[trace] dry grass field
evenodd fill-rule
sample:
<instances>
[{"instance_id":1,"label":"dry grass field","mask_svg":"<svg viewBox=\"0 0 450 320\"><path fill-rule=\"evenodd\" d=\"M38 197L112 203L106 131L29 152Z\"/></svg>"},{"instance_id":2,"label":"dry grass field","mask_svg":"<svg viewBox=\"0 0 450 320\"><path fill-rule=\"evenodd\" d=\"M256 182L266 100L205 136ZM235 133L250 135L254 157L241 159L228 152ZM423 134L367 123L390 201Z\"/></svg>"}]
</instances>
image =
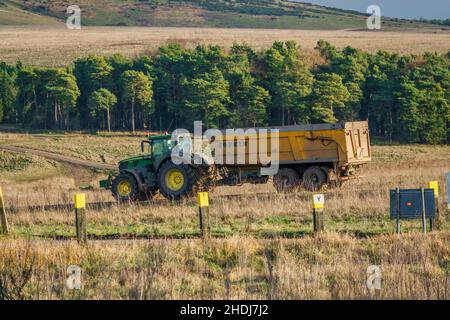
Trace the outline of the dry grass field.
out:
<instances>
[{"instance_id":1,"label":"dry grass field","mask_svg":"<svg viewBox=\"0 0 450 320\"><path fill-rule=\"evenodd\" d=\"M177 42L189 47L202 43L218 44L228 48L235 42L246 42L257 50L268 47L275 41L295 40L304 48L305 52L313 58L317 57L314 48L318 40L326 40L341 48L349 45L354 47L372 52L382 49L405 54L421 54L428 51L443 53L450 51L450 31L418 32L376 32L347 30L331 31L309 30L230 29L208 28L162 28L140 27L85 27L81 30L68 30L61 26L44 26L22 27L0 26L0 61L14 63L19 60L26 64L45 66L59 66L68 65L79 57L94 53L102 55L111 55L115 53L120 53L130 57L135 57L141 54L154 52L160 46L170 42Z\"/></svg>"},{"instance_id":2,"label":"dry grass field","mask_svg":"<svg viewBox=\"0 0 450 320\"><path fill-rule=\"evenodd\" d=\"M13 239L3 240L0 249L0 274L4 283L10 284L4 289L8 299L221 299L419 299L449 299L449 281L445 261L450 255L448 244L450 238L448 233L442 232L425 236L418 234L402 235L386 235L365 240L360 240L342 234L330 233L315 237L305 237L300 239L263 241L252 238L233 237L225 240L212 240L208 245L199 240L185 240L181 241L161 240L146 242L129 241L93 242L83 248L72 242L57 242ZM82 267L82 291L70 291L65 288L66 270L71 264ZM382 266L382 290L369 291L366 286L368 264Z\"/></svg>"},{"instance_id":3,"label":"dry grass field","mask_svg":"<svg viewBox=\"0 0 450 320\"><path fill-rule=\"evenodd\" d=\"M248 299L365 299L369 298L394 299L449 299L448 262L450 258L450 223L447 212L442 215L440 231L422 235L419 221L404 222L402 235L394 235L394 224L389 219L389 189L397 187L412 188L426 186L427 181L438 180L444 187L444 174L450 171L450 146L397 145L377 145L373 147L374 159L361 173L361 179L347 183L341 190L326 190L326 234L313 236L310 194L300 191L289 196L279 195L264 199L250 195L256 192L275 192L271 185L218 188L212 195L211 216L212 241L204 242L200 240L195 199L179 203L160 202L144 205L125 205L88 212L88 230L91 240L87 247L76 245L73 212L63 210L45 211L30 211L19 207L48 204L71 203L75 193L86 193L88 202L113 200L110 193L99 189L98 182L106 174L57 163L30 155L0 152L0 185L3 190L7 207L15 209L9 213L12 235L0 239L0 278L7 298L18 299ZM69 134L23 134L1 133L0 143L35 148L95 161L105 159L110 163L134 153L144 135L130 136L100 133L95 135ZM83 290L74 293L65 289L66 268L72 264L83 268ZM367 267L374 264L382 267L382 290L378 292L367 291ZM222 194L249 194L245 198L234 200L214 198ZM441 204L446 201L442 189Z\"/></svg>"}]
</instances>

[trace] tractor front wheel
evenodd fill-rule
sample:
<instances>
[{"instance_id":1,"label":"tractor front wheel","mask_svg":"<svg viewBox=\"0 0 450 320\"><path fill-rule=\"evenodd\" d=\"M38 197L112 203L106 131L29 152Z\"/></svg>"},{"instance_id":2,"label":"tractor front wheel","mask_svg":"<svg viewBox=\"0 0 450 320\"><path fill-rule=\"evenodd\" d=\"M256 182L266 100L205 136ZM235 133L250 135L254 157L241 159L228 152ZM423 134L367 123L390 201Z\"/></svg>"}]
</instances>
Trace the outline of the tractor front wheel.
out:
<instances>
[{"instance_id":1,"label":"tractor front wheel","mask_svg":"<svg viewBox=\"0 0 450 320\"><path fill-rule=\"evenodd\" d=\"M139 195L139 191L137 183L134 177L129 174L121 174L115 178L112 184L112 191L113 195L117 200L121 202L134 201L138 199Z\"/></svg>"}]
</instances>

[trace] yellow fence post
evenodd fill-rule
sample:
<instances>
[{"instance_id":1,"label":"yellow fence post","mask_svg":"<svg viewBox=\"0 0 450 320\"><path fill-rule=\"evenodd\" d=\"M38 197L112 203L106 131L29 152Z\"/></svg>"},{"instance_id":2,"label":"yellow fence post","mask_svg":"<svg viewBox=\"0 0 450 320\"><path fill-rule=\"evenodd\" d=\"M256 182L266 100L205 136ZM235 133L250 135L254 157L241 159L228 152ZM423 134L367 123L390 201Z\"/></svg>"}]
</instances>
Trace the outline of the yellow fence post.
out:
<instances>
[{"instance_id":1,"label":"yellow fence post","mask_svg":"<svg viewBox=\"0 0 450 320\"><path fill-rule=\"evenodd\" d=\"M202 237L206 238L210 237L210 231L209 210L209 196L207 192L202 192L198 193L199 215L199 224L202 236Z\"/></svg>"},{"instance_id":2,"label":"yellow fence post","mask_svg":"<svg viewBox=\"0 0 450 320\"><path fill-rule=\"evenodd\" d=\"M0 214L1 226L1 230L0 230L2 234L7 234L9 233L9 229L4 202L3 196L1 188L0 189Z\"/></svg>"},{"instance_id":3,"label":"yellow fence post","mask_svg":"<svg viewBox=\"0 0 450 320\"><path fill-rule=\"evenodd\" d=\"M313 216L314 232L316 233L325 231L324 214L325 199L325 195L323 194L314 194L313 197Z\"/></svg>"},{"instance_id":4,"label":"yellow fence post","mask_svg":"<svg viewBox=\"0 0 450 320\"><path fill-rule=\"evenodd\" d=\"M430 218L430 229L432 232L435 227L438 231L440 228L440 212L439 193L439 182L437 181L430 181L427 188L435 190L434 191L435 200L436 212L436 216L434 220Z\"/></svg>"},{"instance_id":5,"label":"yellow fence post","mask_svg":"<svg viewBox=\"0 0 450 320\"><path fill-rule=\"evenodd\" d=\"M86 206L85 194L76 194L75 197L75 211L76 229L77 239L79 243L87 243L86 219L86 214L85 210Z\"/></svg>"}]
</instances>

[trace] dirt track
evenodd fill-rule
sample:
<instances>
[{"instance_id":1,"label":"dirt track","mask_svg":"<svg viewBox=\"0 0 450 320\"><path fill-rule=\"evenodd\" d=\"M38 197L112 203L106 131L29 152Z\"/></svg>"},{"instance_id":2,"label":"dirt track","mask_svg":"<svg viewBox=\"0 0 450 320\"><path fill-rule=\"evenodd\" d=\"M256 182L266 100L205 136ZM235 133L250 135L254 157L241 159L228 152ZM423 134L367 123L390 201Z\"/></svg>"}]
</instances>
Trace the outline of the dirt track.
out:
<instances>
[{"instance_id":1,"label":"dirt track","mask_svg":"<svg viewBox=\"0 0 450 320\"><path fill-rule=\"evenodd\" d=\"M0 145L0 149L13 152L19 153L30 154L38 156L55 161L60 162L71 164L88 168L98 169L100 170L117 171L118 167L113 165L103 164L69 157L65 156L44 151L36 150L28 148L14 146L8 145Z\"/></svg>"}]
</instances>

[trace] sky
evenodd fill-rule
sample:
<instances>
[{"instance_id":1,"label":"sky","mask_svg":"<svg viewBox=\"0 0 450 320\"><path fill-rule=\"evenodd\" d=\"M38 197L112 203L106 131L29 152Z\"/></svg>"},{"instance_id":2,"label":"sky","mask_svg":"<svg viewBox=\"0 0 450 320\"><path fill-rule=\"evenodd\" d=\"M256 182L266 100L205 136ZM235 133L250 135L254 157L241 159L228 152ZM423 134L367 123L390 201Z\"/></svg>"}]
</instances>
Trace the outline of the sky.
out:
<instances>
[{"instance_id":1,"label":"sky","mask_svg":"<svg viewBox=\"0 0 450 320\"><path fill-rule=\"evenodd\" d=\"M380 6L382 15L387 17L417 19L421 18L430 19L445 19L450 18L450 0L307 0L303 1L299 0L299 2L307 2L331 7L354 10L366 13L368 6L372 5L376 5Z\"/></svg>"}]
</instances>

